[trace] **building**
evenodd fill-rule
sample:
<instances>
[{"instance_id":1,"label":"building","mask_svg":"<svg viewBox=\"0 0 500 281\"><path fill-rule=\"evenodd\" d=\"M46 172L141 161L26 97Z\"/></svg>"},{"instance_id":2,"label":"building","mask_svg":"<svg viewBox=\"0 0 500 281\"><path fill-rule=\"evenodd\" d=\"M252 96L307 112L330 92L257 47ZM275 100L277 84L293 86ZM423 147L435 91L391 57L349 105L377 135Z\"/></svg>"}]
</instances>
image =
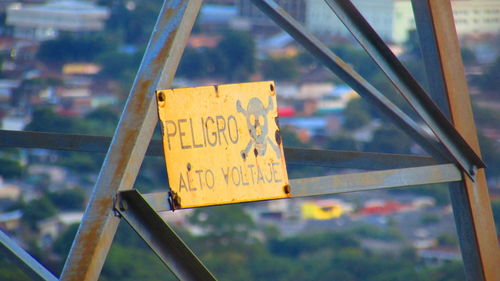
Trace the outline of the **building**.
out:
<instances>
[{"instance_id":1,"label":"building","mask_svg":"<svg viewBox=\"0 0 500 281\"><path fill-rule=\"evenodd\" d=\"M82 33L102 30L104 27L104 22L109 16L109 10L103 7L99 7L90 2L74 0L54 0L44 4L23 4L17 3L10 5L7 9L6 24L14 28L14 36L20 38L39 40L46 40L56 38L59 32L65 31L70 32Z\"/></svg>"},{"instance_id":2,"label":"building","mask_svg":"<svg viewBox=\"0 0 500 281\"><path fill-rule=\"evenodd\" d=\"M248 21L249 25L255 30L259 30L264 31L267 29L272 29L272 27L277 27L274 23L251 2L251 0L242 0L238 2L238 8L239 16ZM275 0L283 9L295 19L300 22L304 24L305 18L306 4L307 0L295 0L291 1L283 0ZM314 2L321 2L315 0Z\"/></svg>"},{"instance_id":3,"label":"building","mask_svg":"<svg viewBox=\"0 0 500 281\"><path fill-rule=\"evenodd\" d=\"M388 42L400 44L404 42L408 39L408 32L416 28L412 7L410 0L375 0L371 1L361 0L352 0L352 2L370 24L383 39ZM475 35L489 33L497 33L500 29L500 1L494 0L453 0L452 4L458 36ZM324 1L315 1L311 0L307 2L306 8L305 23L308 30L316 33L334 35L345 37L351 37L350 33L340 21Z\"/></svg>"}]
</instances>

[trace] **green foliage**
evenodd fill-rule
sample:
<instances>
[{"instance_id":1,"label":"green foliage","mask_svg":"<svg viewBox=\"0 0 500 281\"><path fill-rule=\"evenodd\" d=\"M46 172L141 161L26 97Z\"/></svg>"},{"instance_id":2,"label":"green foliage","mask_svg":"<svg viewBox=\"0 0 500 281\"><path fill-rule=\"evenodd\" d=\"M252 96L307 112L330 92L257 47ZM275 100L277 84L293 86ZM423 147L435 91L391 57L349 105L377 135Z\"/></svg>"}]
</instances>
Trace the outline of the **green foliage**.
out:
<instances>
[{"instance_id":1,"label":"green foliage","mask_svg":"<svg viewBox=\"0 0 500 281\"><path fill-rule=\"evenodd\" d=\"M112 48L112 42L107 42L103 37L99 35L83 37L77 37L65 34L56 39L43 42L40 46L37 55L38 59L46 63L53 63L82 62L93 61L100 54L104 52L109 48Z\"/></svg>"},{"instance_id":2,"label":"green foliage","mask_svg":"<svg viewBox=\"0 0 500 281\"><path fill-rule=\"evenodd\" d=\"M61 258L65 259L67 256L69 252L79 227L79 223L76 223L71 225L54 241L53 245L53 249L54 253L58 254Z\"/></svg>"},{"instance_id":3,"label":"green foliage","mask_svg":"<svg viewBox=\"0 0 500 281\"><path fill-rule=\"evenodd\" d=\"M255 43L252 37L249 33L239 31L229 30L223 36L223 38L220 42L217 47L224 55L227 58L228 70L225 77L230 81L238 81L247 80L250 75L255 71L255 60L254 56L255 48Z\"/></svg>"},{"instance_id":4,"label":"green foliage","mask_svg":"<svg viewBox=\"0 0 500 281\"><path fill-rule=\"evenodd\" d=\"M262 62L262 73L265 80L291 81L297 78L299 74L299 65L298 61L296 57L290 58L270 58Z\"/></svg>"},{"instance_id":5,"label":"green foliage","mask_svg":"<svg viewBox=\"0 0 500 281\"><path fill-rule=\"evenodd\" d=\"M22 220L33 229L35 229L38 222L42 220L53 216L57 213L57 209L47 197L41 197L41 198L33 200L27 203L23 211L23 215Z\"/></svg>"},{"instance_id":6,"label":"green foliage","mask_svg":"<svg viewBox=\"0 0 500 281\"><path fill-rule=\"evenodd\" d=\"M446 233L439 235L437 239L438 241L438 245L443 246L454 247L458 247L459 245L457 237L454 234L450 233Z\"/></svg>"},{"instance_id":7,"label":"green foliage","mask_svg":"<svg viewBox=\"0 0 500 281\"><path fill-rule=\"evenodd\" d=\"M85 205L85 194L82 189L78 188L74 188L72 189L65 189L61 191L53 192L49 192L47 195L48 199L52 202L52 204L58 208L58 209L66 211L71 210L80 210L84 209Z\"/></svg>"},{"instance_id":8,"label":"green foliage","mask_svg":"<svg viewBox=\"0 0 500 281\"><path fill-rule=\"evenodd\" d=\"M398 129L391 127L381 127L375 131L371 141L365 145L365 150L375 152L394 153L405 154L410 153L410 149L412 143L408 136Z\"/></svg>"},{"instance_id":9,"label":"green foliage","mask_svg":"<svg viewBox=\"0 0 500 281\"><path fill-rule=\"evenodd\" d=\"M343 112L344 114L344 120L343 127L347 130L355 130L360 128L364 126L369 123L370 119L370 115L368 110L363 100L361 99L353 99L349 101L349 102Z\"/></svg>"},{"instance_id":10,"label":"green foliage","mask_svg":"<svg viewBox=\"0 0 500 281\"><path fill-rule=\"evenodd\" d=\"M439 216L435 214L426 214L420 219L420 223L423 225L428 225L438 223L440 220Z\"/></svg>"},{"instance_id":11,"label":"green foliage","mask_svg":"<svg viewBox=\"0 0 500 281\"><path fill-rule=\"evenodd\" d=\"M326 149L351 151L358 150L360 145L358 142L351 137L347 135L335 135L337 136L329 137L327 140L325 146Z\"/></svg>"},{"instance_id":12,"label":"green foliage","mask_svg":"<svg viewBox=\"0 0 500 281\"><path fill-rule=\"evenodd\" d=\"M88 128L84 122L80 119L72 117L62 116L56 113L50 108L46 107L42 107L34 110L32 117L32 121L26 126L25 130L32 131L52 132L67 133L84 133L88 132Z\"/></svg>"},{"instance_id":13,"label":"green foliage","mask_svg":"<svg viewBox=\"0 0 500 281\"><path fill-rule=\"evenodd\" d=\"M24 174L25 170L25 168L16 160L8 158L0 158L0 176L1 176L7 179L18 178L19 178Z\"/></svg>"}]
</instances>

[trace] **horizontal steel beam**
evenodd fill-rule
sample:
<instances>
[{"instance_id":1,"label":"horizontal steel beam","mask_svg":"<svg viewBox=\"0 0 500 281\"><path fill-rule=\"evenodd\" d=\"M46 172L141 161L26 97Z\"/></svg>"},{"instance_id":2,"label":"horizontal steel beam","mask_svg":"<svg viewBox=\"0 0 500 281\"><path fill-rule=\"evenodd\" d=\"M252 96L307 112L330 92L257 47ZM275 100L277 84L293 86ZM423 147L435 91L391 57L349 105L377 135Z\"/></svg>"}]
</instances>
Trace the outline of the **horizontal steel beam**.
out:
<instances>
[{"instance_id":1,"label":"horizontal steel beam","mask_svg":"<svg viewBox=\"0 0 500 281\"><path fill-rule=\"evenodd\" d=\"M413 139L425 150L430 154L441 161L448 162L452 162L449 153L442 144L438 142L434 135L428 133L419 125L361 76L345 62L337 56L324 44L311 34L307 32L305 28L288 14L275 2L271 0L251 0L255 5L286 31L306 49L337 76L341 79L360 95L378 108L401 129Z\"/></svg>"},{"instance_id":2,"label":"horizontal steel beam","mask_svg":"<svg viewBox=\"0 0 500 281\"><path fill-rule=\"evenodd\" d=\"M320 195L335 194L349 192L373 190L380 189L409 186L450 182L460 181L462 178L460 171L454 164L444 164L439 165L387 170L344 174L328 176L294 179L290 180L291 194L291 198ZM159 192L142 195L154 210L158 212L172 210L170 206L168 192Z\"/></svg>"},{"instance_id":3,"label":"horizontal steel beam","mask_svg":"<svg viewBox=\"0 0 500 281\"><path fill-rule=\"evenodd\" d=\"M439 164L434 158L423 156L382 153L378 153L351 151L339 151L315 149L304 149L285 147L285 155L288 165L321 166L335 168L342 168L366 170L377 170L403 168ZM0 130L0 147L37 148L59 150L88 152L103 153L107 152L111 141L111 137L41 132L17 131ZM152 140L149 145L147 152L147 156L164 156L162 140Z\"/></svg>"},{"instance_id":4,"label":"horizontal steel beam","mask_svg":"<svg viewBox=\"0 0 500 281\"><path fill-rule=\"evenodd\" d=\"M7 235L2 231L0 229L0 251L7 254L6 256L15 263L27 274L34 280L57 281L58 279L42 265Z\"/></svg>"},{"instance_id":5,"label":"horizontal steel beam","mask_svg":"<svg viewBox=\"0 0 500 281\"><path fill-rule=\"evenodd\" d=\"M429 127L443 144L455 161L472 179L475 173L476 168L486 167L484 163L481 159L467 143L425 91L404 66L351 2L350 0L324 0L328 5L356 39L395 87L408 102L416 112Z\"/></svg>"},{"instance_id":6,"label":"horizontal steel beam","mask_svg":"<svg viewBox=\"0 0 500 281\"><path fill-rule=\"evenodd\" d=\"M148 245L179 280L216 280L208 270L177 234L174 231L157 213L137 190L119 191L115 204L115 210L135 231Z\"/></svg>"}]
</instances>

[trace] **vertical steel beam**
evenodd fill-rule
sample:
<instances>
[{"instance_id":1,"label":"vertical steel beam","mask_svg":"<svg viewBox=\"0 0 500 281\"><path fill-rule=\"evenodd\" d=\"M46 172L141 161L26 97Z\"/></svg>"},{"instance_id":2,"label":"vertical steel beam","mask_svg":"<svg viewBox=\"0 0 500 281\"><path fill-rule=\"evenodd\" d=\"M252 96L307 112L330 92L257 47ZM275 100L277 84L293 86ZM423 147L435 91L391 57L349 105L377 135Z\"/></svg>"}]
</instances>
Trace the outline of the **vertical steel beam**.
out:
<instances>
[{"instance_id":1,"label":"vertical steel beam","mask_svg":"<svg viewBox=\"0 0 500 281\"><path fill-rule=\"evenodd\" d=\"M434 133L438 139L442 142L457 164L469 175L473 178L472 174L476 167L486 167L482 161L453 126L439 108L432 100L425 91L404 66L351 2L350 0L324 0L327 4L348 29L351 33L402 96L407 100L409 104Z\"/></svg>"},{"instance_id":2,"label":"vertical steel beam","mask_svg":"<svg viewBox=\"0 0 500 281\"><path fill-rule=\"evenodd\" d=\"M34 280L57 281L58 279L50 272L14 241L5 234L4 232L0 231L0 249L7 253L7 257L14 262L27 274Z\"/></svg>"},{"instance_id":3,"label":"vertical steel beam","mask_svg":"<svg viewBox=\"0 0 500 281\"><path fill-rule=\"evenodd\" d=\"M62 273L61 280L97 280L112 242L119 220L113 213L113 198L118 190L127 190L132 188L157 122L157 114L155 98L155 90L162 88L168 88L171 84L191 30L199 11L202 0L171 0L164 3L153 31L128 99L102 167L81 224Z\"/></svg>"},{"instance_id":4,"label":"vertical steel beam","mask_svg":"<svg viewBox=\"0 0 500 281\"><path fill-rule=\"evenodd\" d=\"M474 120L457 36L453 19L453 15L450 1L436 0L412 0L416 20L425 60L437 60L438 67L429 68L434 62L426 62L428 78L434 81L431 85L433 91L444 90L444 93L434 93L438 95L447 96L450 115L456 129L461 133L472 148L480 155L479 145ZM479 168L475 183L465 176L462 184L452 186L450 190L462 252L466 274L468 280L484 280L489 281L500 280L500 254L484 170Z\"/></svg>"}]
</instances>

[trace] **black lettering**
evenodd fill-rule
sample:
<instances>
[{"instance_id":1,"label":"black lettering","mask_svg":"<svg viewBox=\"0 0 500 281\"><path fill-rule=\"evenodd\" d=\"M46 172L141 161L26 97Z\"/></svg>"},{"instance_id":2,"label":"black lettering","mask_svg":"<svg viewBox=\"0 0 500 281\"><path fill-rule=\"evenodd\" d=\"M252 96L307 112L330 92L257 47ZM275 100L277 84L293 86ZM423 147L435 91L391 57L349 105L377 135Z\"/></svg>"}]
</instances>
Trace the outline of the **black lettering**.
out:
<instances>
[{"instance_id":1,"label":"black lettering","mask_svg":"<svg viewBox=\"0 0 500 281\"><path fill-rule=\"evenodd\" d=\"M269 168L269 172L270 178L267 177L267 175L265 175L266 181L269 183L271 183L273 179L272 167L270 163L268 164Z\"/></svg>"},{"instance_id":2,"label":"black lettering","mask_svg":"<svg viewBox=\"0 0 500 281\"><path fill-rule=\"evenodd\" d=\"M239 135L237 123L236 119L233 115L229 115L227 123L228 131L229 138L233 144L235 144L237 143L239 139ZM231 120L233 120L234 126L231 126ZM232 133L234 130L235 134L234 139ZM234 127L233 128L233 129L230 128Z\"/></svg>"},{"instance_id":3,"label":"black lettering","mask_svg":"<svg viewBox=\"0 0 500 281\"><path fill-rule=\"evenodd\" d=\"M179 190L180 191L182 191L183 188L187 190L185 191L189 191L187 187L183 178L182 172L180 175Z\"/></svg>"},{"instance_id":4,"label":"black lettering","mask_svg":"<svg viewBox=\"0 0 500 281\"><path fill-rule=\"evenodd\" d=\"M181 123L187 123L187 119L179 119L178 122L178 127L180 142L182 150L183 149L190 149L191 147L191 145L184 145L183 138L184 135L185 137L185 132L183 132L181 125Z\"/></svg>"},{"instance_id":5,"label":"black lettering","mask_svg":"<svg viewBox=\"0 0 500 281\"><path fill-rule=\"evenodd\" d=\"M167 136L168 147L170 151L171 149L170 137L171 137L175 136L177 131L175 122L171 121L172 120L168 120L164 122L165 135ZM174 125L173 126L174 131L172 132L169 131L169 129L168 124Z\"/></svg>"},{"instance_id":6,"label":"black lettering","mask_svg":"<svg viewBox=\"0 0 500 281\"><path fill-rule=\"evenodd\" d=\"M229 166L226 170L226 171L225 173L224 168L221 168L222 172L223 173L226 184L228 184L229 178Z\"/></svg>"},{"instance_id":7,"label":"black lettering","mask_svg":"<svg viewBox=\"0 0 500 281\"><path fill-rule=\"evenodd\" d=\"M253 164L249 164L247 167L250 169L252 177L252 184L255 184L255 179L253 171L254 166Z\"/></svg>"},{"instance_id":8,"label":"black lettering","mask_svg":"<svg viewBox=\"0 0 500 281\"><path fill-rule=\"evenodd\" d=\"M242 169L241 165L239 168L239 172L241 177L241 181L243 186L247 186L249 185L248 181L245 181L245 177L242 170Z\"/></svg>"},{"instance_id":9,"label":"black lettering","mask_svg":"<svg viewBox=\"0 0 500 281\"><path fill-rule=\"evenodd\" d=\"M258 185L259 181L262 181L262 183L265 183L263 175L261 170L259 166L255 166L257 167L257 183Z\"/></svg>"},{"instance_id":10,"label":"black lettering","mask_svg":"<svg viewBox=\"0 0 500 281\"><path fill-rule=\"evenodd\" d=\"M205 181L208 188L211 189L214 187L215 181L214 173L209 169L205 171ZM210 174L210 177L207 177L208 174Z\"/></svg>"},{"instance_id":11,"label":"black lettering","mask_svg":"<svg viewBox=\"0 0 500 281\"><path fill-rule=\"evenodd\" d=\"M211 146L215 146L217 143L217 134L216 130L213 131L209 133L208 130L208 123L210 120L212 124L215 124L215 122L213 118L209 116L206 120L206 126L205 124L207 134L207 138L208 142ZM211 134L214 137L213 142L211 141L210 136Z\"/></svg>"},{"instance_id":12,"label":"black lettering","mask_svg":"<svg viewBox=\"0 0 500 281\"><path fill-rule=\"evenodd\" d=\"M282 179L277 177L278 174L279 176L277 169L276 171L275 167L280 165L280 163L278 162L274 162L272 163L272 167L273 177L275 182L281 182L282 180Z\"/></svg>"},{"instance_id":13,"label":"black lettering","mask_svg":"<svg viewBox=\"0 0 500 281\"><path fill-rule=\"evenodd\" d=\"M194 172L198 175L199 181L199 186L201 190L203 190L203 186L202 177L203 170L197 170Z\"/></svg>"},{"instance_id":14,"label":"black lettering","mask_svg":"<svg viewBox=\"0 0 500 281\"><path fill-rule=\"evenodd\" d=\"M207 125L204 120L202 116L201 119L201 125L203 126L201 126L203 134L204 144L205 148L207 145L207 139L206 132L207 128L206 127Z\"/></svg>"},{"instance_id":15,"label":"black lettering","mask_svg":"<svg viewBox=\"0 0 500 281\"><path fill-rule=\"evenodd\" d=\"M233 167L231 170L231 175L232 181L234 185L239 186L241 181L240 175L237 167ZM236 182L235 177L236 174L238 177L238 182ZM236 173L235 171L236 169Z\"/></svg>"},{"instance_id":16,"label":"black lettering","mask_svg":"<svg viewBox=\"0 0 500 281\"><path fill-rule=\"evenodd\" d=\"M194 130L193 125L192 118L189 119L190 123L191 132L193 147L196 148L203 147L203 145L201 144L196 144Z\"/></svg>"},{"instance_id":17,"label":"black lettering","mask_svg":"<svg viewBox=\"0 0 500 281\"><path fill-rule=\"evenodd\" d=\"M221 136L221 131L224 138L227 145L228 143L227 138L225 134L226 127L226 123L224 117L219 115L217 116L216 117L217 128L219 143L219 145L222 145ZM221 120L222 122L222 125L220 125L221 123L218 121Z\"/></svg>"}]
</instances>

